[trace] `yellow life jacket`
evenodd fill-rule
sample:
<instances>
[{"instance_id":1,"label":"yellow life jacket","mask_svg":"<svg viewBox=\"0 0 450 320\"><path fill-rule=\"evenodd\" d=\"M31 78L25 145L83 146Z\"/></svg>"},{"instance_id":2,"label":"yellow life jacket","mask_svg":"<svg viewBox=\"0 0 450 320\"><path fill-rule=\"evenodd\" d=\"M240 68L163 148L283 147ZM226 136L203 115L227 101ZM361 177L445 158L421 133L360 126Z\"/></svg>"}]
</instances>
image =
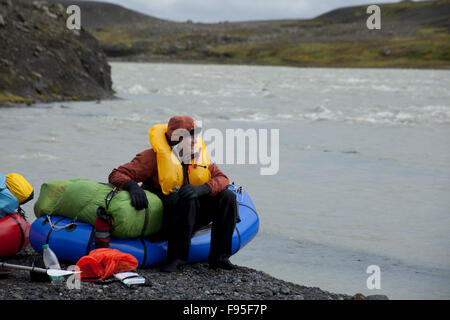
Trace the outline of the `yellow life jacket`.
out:
<instances>
[{"instance_id":1,"label":"yellow life jacket","mask_svg":"<svg viewBox=\"0 0 450 320\"><path fill-rule=\"evenodd\" d=\"M165 134L167 131L167 124L158 124L149 130L149 136L151 145L156 153L158 176L159 181L163 193L167 195L174 191L174 189L179 188L183 185L184 177L183 166L169 145ZM205 143L200 137L198 137L194 148L198 154L198 157L192 159L186 170L188 175L188 183L198 186L207 182L211 179L211 175L209 169L210 160Z\"/></svg>"}]
</instances>

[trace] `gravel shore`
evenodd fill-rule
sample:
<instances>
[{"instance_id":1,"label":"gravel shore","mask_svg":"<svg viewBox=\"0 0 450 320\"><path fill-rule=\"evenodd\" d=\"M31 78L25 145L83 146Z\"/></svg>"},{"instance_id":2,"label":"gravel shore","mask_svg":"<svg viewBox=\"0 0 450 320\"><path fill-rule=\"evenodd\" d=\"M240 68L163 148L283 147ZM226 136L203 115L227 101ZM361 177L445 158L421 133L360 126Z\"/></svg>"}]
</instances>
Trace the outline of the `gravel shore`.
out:
<instances>
[{"instance_id":1,"label":"gravel shore","mask_svg":"<svg viewBox=\"0 0 450 320\"><path fill-rule=\"evenodd\" d=\"M207 262L186 265L178 272L169 274L161 272L156 268L138 270L139 274L149 279L149 285L130 288L117 281L107 280L98 283L88 282L81 282L81 289L68 289L65 281L59 284L31 281L29 272L20 270L14 270L9 274L0 278L0 300L118 300L217 300L317 300L348 300L356 297L347 295L328 292L315 287L307 287L277 279L263 272L245 267L230 271L224 270L209 270ZM2 260L5 262L31 266L30 265L41 256L29 246L14 257ZM63 264L63 268L68 266Z\"/></svg>"}]
</instances>

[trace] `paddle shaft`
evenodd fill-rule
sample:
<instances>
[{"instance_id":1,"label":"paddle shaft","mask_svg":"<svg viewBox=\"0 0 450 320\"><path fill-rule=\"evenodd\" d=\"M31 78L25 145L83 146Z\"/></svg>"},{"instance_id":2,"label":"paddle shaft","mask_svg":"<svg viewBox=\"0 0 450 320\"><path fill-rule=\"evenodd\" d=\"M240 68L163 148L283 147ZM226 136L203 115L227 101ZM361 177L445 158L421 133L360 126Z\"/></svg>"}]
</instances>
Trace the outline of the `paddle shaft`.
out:
<instances>
[{"instance_id":1,"label":"paddle shaft","mask_svg":"<svg viewBox=\"0 0 450 320\"><path fill-rule=\"evenodd\" d=\"M11 264L0 262L0 267L15 269L25 270L34 271L42 273L47 273L48 270L43 268L33 267L18 265Z\"/></svg>"},{"instance_id":2,"label":"paddle shaft","mask_svg":"<svg viewBox=\"0 0 450 320\"><path fill-rule=\"evenodd\" d=\"M5 263L0 262L0 267L10 268L24 270L28 270L32 272L36 272L45 273L50 276L57 277L65 276L69 275L78 274L82 272L80 271L74 271L55 269L46 269L42 268L25 266L21 265L17 265Z\"/></svg>"}]
</instances>

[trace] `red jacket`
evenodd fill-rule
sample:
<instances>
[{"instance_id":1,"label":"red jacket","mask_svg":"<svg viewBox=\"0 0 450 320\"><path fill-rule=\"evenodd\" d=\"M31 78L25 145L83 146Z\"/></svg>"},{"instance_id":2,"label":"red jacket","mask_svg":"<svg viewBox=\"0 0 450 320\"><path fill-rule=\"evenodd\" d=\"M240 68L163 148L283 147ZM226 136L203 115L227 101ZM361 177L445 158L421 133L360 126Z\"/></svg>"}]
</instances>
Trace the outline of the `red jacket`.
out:
<instances>
[{"instance_id":1,"label":"red jacket","mask_svg":"<svg viewBox=\"0 0 450 320\"><path fill-rule=\"evenodd\" d=\"M130 162L113 169L109 176L109 182L117 187L122 188L124 183L130 180L133 180L137 182L143 182L152 179L154 186L160 190L161 189L158 178L156 152L152 149L148 149L136 155L134 159ZM211 180L206 183L209 187L211 191L209 195L214 196L218 194L221 191L227 188L229 184L229 178L220 170L216 164L210 163L209 168L211 175Z\"/></svg>"}]
</instances>

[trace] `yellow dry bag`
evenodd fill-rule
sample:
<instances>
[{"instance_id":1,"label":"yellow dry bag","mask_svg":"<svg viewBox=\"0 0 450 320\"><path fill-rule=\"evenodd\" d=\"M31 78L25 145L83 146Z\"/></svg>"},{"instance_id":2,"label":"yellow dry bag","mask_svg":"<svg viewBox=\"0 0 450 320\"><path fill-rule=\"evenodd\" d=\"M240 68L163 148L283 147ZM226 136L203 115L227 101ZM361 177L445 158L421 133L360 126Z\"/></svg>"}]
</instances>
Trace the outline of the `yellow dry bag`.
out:
<instances>
[{"instance_id":1,"label":"yellow dry bag","mask_svg":"<svg viewBox=\"0 0 450 320\"><path fill-rule=\"evenodd\" d=\"M33 188L23 176L17 173L11 173L6 175L6 186L10 191L17 199L19 204L23 204L32 199L34 195Z\"/></svg>"}]
</instances>

